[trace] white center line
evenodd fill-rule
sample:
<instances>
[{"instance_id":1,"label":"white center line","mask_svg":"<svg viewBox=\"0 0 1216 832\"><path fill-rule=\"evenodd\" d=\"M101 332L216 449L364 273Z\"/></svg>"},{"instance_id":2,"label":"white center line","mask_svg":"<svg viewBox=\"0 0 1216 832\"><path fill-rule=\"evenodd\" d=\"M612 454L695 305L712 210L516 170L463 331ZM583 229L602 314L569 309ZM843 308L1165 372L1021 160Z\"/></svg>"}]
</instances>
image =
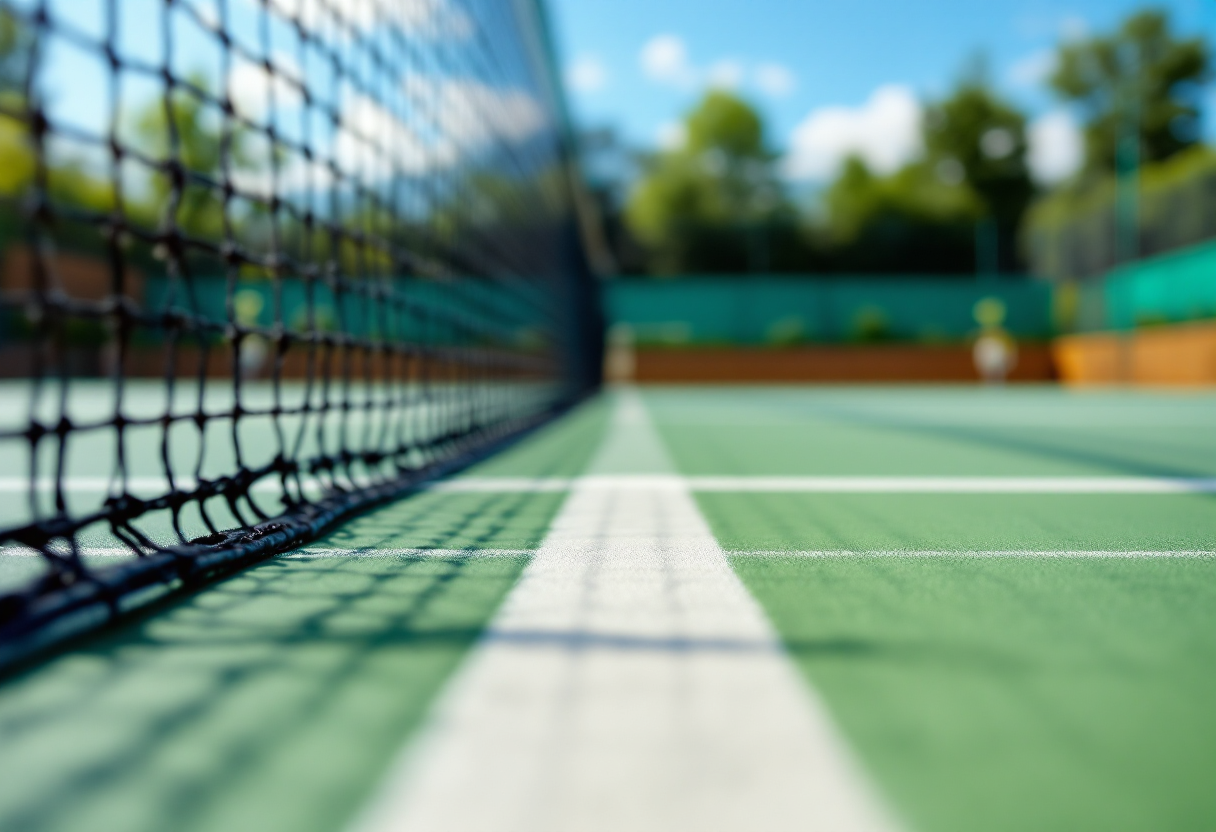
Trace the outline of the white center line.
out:
<instances>
[{"instance_id":1,"label":"white center line","mask_svg":"<svg viewBox=\"0 0 1216 832\"><path fill-rule=\"evenodd\" d=\"M1097 476L685 476L664 473L590 475L576 479L544 478L459 478L432 484L431 490L446 492L540 492L559 491L572 488L622 490L764 493L808 493L1045 494L1161 494L1216 493L1216 477Z\"/></svg>"},{"instance_id":2,"label":"white center line","mask_svg":"<svg viewBox=\"0 0 1216 832\"><path fill-rule=\"evenodd\" d=\"M1161 494L1216 493L1216 477L1112 476L853 476L841 475L797 476L745 475L682 476L670 473L593 475L576 478L550 477L463 477L438 481L425 486L427 490L445 493L545 493L582 489L691 491L696 492L816 493L1039 494ZM65 492L103 495L113 490L116 482L104 477L68 477L63 482ZM170 490L167 478L131 477L126 484L132 493L157 493ZM21 477L0 477L0 493L27 493L30 481ZM254 484L253 491L276 494L282 490L278 481L264 480ZM35 486L38 492L51 493L55 488L54 479L40 478ZM179 489L192 489L198 484L189 478L175 481ZM305 487L319 489L320 481L306 478Z\"/></svg>"},{"instance_id":3,"label":"white center line","mask_svg":"<svg viewBox=\"0 0 1216 832\"><path fill-rule=\"evenodd\" d=\"M779 558L963 558L1150 559L1216 559L1216 550L943 550L898 549L892 550L732 550L725 553L728 557ZM475 558L529 558L535 554L535 550L482 548L450 549L404 548L306 548L279 556L285 560L304 560L334 558L402 558L435 559ZM137 556L128 548L80 546L80 552L83 557L129 559ZM40 558L40 553L32 549L15 546L2 546L0 550L0 557Z\"/></svg>"},{"instance_id":4,"label":"white center line","mask_svg":"<svg viewBox=\"0 0 1216 832\"><path fill-rule=\"evenodd\" d=\"M732 570L687 489L660 487L608 487L592 479L578 481L553 523L548 536L416 743L400 759L356 828L368 832L411 830L418 832L630 832L694 830L822 830L870 832L896 829L820 702L793 667L766 618ZM610 474L622 465L670 471L670 463L636 393L625 393L591 473Z\"/></svg>"},{"instance_id":5,"label":"white center line","mask_svg":"<svg viewBox=\"0 0 1216 832\"><path fill-rule=\"evenodd\" d=\"M746 558L820 558L825 559L842 558L922 558L926 559L971 558L983 559L1018 558L1032 559L1041 558L1070 559L1207 559L1216 558L1216 551L1210 550L954 550L908 550L810 550L732 551L727 554L731 557Z\"/></svg>"}]
</instances>

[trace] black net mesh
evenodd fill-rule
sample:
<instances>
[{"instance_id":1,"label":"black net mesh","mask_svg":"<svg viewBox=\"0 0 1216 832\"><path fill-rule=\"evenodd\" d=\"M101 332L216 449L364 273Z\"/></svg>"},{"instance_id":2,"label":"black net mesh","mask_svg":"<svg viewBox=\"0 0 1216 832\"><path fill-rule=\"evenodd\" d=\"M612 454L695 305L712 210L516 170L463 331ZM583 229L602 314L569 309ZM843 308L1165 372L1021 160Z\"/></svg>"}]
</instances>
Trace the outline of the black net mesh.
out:
<instances>
[{"instance_id":1,"label":"black net mesh","mask_svg":"<svg viewBox=\"0 0 1216 832\"><path fill-rule=\"evenodd\" d=\"M0 639L11 647L56 625L62 630L95 624L158 594L293 546L360 508L463 464L553 413L596 384L598 328L591 286L578 240L563 115L541 11L532 0L44 0L0 3Z\"/></svg>"}]
</instances>

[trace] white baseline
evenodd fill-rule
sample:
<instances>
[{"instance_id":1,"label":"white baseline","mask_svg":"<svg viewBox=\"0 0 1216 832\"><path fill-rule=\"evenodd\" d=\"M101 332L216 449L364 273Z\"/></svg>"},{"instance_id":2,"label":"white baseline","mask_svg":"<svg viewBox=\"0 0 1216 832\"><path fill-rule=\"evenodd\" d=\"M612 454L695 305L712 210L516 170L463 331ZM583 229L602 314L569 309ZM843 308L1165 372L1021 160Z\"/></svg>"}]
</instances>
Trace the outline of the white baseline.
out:
<instances>
[{"instance_id":1,"label":"white baseline","mask_svg":"<svg viewBox=\"0 0 1216 832\"><path fill-rule=\"evenodd\" d=\"M671 473L590 475L577 478L551 477L461 477L425 485L426 490L448 493L545 493L592 489L695 492L784 493L1066 494L1216 494L1216 477L1094 476L962 476L683 476ZM105 494L113 488L115 481L104 477L69 477L62 483L66 492ZM157 492L169 489L167 478L142 475L128 480L128 488L134 492ZM0 493L24 493L29 491L29 480L21 477L0 477ZM252 490L269 493L282 491L277 482L267 480L255 484ZM46 493L55 490L54 479L47 478L38 480L36 490ZM195 481L183 478L176 483L180 489L195 488ZM319 489L319 481L308 480L304 485Z\"/></svg>"},{"instance_id":2,"label":"white baseline","mask_svg":"<svg viewBox=\"0 0 1216 832\"><path fill-rule=\"evenodd\" d=\"M682 476L674 474L594 474L575 479L543 478L458 478L432 484L429 489L444 492L548 492L575 488L586 489L713 492L810 493L1044 494L1161 494L1216 493L1216 478L1202 477L1098 476L808 476Z\"/></svg>"}]
</instances>

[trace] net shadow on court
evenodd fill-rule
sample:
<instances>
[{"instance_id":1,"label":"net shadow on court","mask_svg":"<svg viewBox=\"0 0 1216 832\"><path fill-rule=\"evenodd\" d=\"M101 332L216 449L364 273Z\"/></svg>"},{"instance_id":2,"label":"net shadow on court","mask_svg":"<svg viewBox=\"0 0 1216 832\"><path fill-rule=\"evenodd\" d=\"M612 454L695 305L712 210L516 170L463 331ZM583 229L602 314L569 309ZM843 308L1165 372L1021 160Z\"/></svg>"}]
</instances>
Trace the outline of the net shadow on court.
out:
<instances>
[{"instance_id":1,"label":"net shadow on court","mask_svg":"<svg viewBox=\"0 0 1216 832\"><path fill-rule=\"evenodd\" d=\"M183 817L209 829L247 810L262 812L265 829L333 829L350 817L450 671L475 640L527 561L526 550L543 536L560 494L423 494L366 515L318 544L325 556L298 555L266 562L209 589L82 644L37 670L10 680L3 692L2 756L24 768L20 787L0 785L0 827L16 829L121 828L130 830L190 827ZM495 557L477 557L484 548L496 550Z\"/></svg>"},{"instance_id":2,"label":"net shadow on court","mask_svg":"<svg viewBox=\"0 0 1216 832\"><path fill-rule=\"evenodd\" d=\"M0 506L0 549L40 558L44 573L0 593L0 666L21 661L50 642L97 627L155 600L304 545L360 512L471 464L589 396L599 386L602 326L595 285L579 229L572 138L541 6L494 2L471 13L444 5L376 4L357 12L338 2L199 5L182 1L140 11L116 2L77 16L46 4L0 3L0 120L12 138L5 162L19 172L0 199L0 377L7 378L0 410L1 491L22 494L25 507ZM81 93L100 103L95 110L62 103ZM66 53L88 69L62 77ZM115 559L100 568L88 551L101 548Z\"/></svg>"}]
</instances>

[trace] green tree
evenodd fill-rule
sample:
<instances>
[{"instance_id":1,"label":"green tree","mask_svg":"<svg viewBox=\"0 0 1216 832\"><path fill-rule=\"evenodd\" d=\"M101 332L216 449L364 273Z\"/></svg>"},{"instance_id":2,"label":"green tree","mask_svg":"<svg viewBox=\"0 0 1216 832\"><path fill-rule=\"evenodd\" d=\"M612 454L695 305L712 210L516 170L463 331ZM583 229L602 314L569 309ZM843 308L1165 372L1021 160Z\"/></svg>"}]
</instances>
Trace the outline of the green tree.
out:
<instances>
[{"instance_id":1,"label":"green tree","mask_svg":"<svg viewBox=\"0 0 1216 832\"><path fill-rule=\"evenodd\" d=\"M827 220L819 232L820 245L825 249L830 267L837 271L885 272L892 274L924 272L945 273L970 271L974 265L973 226L982 213L982 207L974 191L961 181L942 176L931 161L923 158L886 177L875 173L859 157L851 157L823 197Z\"/></svg>"},{"instance_id":2,"label":"green tree","mask_svg":"<svg viewBox=\"0 0 1216 832\"><path fill-rule=\"evenodd\" d=\"M1050 85L1060 97L1081 106L1085 114L1086 167L1091 171L1114 171L1121 137L1135 130L1142 161L1164 160L1198 140L1198 108L1195 103L1197 86L1208 79L1210 59L1207 44L1200 38L1179 39L1172 33L1167 12L1151 8L1128 17L1114 33L1062 44Z\"/></svg>"},{"instance_id":3,"label":"green tree","mask_svg":"<svg viewBox=\"0 0 1216 832\"><path fill-rule=\"evenodd\" d=\"M762 119L750 104L726 91L710 90L684 120L685 138L680 147L657 154L647 162L645 174L633 190L626 206L626 219L634 235L650 250L653 271L670 274L693 271L767 270L781 265L775 255L788 248L794 223L792 212L775 172L776 155L767 147Z\"/></svg>"},{"instance_id":4,"label":"green tree","mask_svg":"<svg viewBox=\"0 0 1216 832\"><path fill-rule=\"evenodd\" d=\"M820 230L821 245L829 252L832 268L853 271L968 273L976 268L978 242L982 239L1000 256L987 264L1008 269L1016 266L1017 252L1013 242L1034 190L1026 163L1025 117L991 89L984 63L974 62L948 97L927 104L922 129L923 155L886 177L871 171L859 157L848 160L824 197L827 218Z\"/></svg>"},{"instance_id":5,"label":"green tree","mask_svg":"<svg viewBox=\"0 0 1216 832\"><path fill-rule=\"evenodd\" d=\"M158 210L173 210L175 224L190 234L216 240L223 236L223 205L220 188L197 177L218 181L223 174L226 151L229 172L250 168L253 161L249 146L249 131L238 125L231 125L226 137L223 131L221 117L209 111L203 101L192 93L177 90L167 104L163 98L152 100L136 114L134 124L136 139L151 155L166 162L175 157L183 169L180 179L168 168L160 170L152 177L150 203ZM207 82L202 76L191 76L192 86L207 91Z\"/></svg>"},{"instance_id":6,"label":"green tree","mask_svg":"<svg viewBox=\"0 0 1216 832\"><path fill-rule=\"evenodd\" d=\"M1027 146L1024 115L993 92L982 65L968 72L949 97L928 106L923 131L926 156L941 179L963 182L974 192L983 213L994 222L1004 238L1011 240L1034 192L1026 161Z\"/></svg>"},{"instance_id":7,"label":"green tree","mask_svg":"<svg viewBox=\"0 0 1216 832\"><path fill-rule=\"evenodd\" d=\"M0 90L7 92L19 91L23 88L28 70L28 62L33 39L28 30L10 9L0 8Z\"/></svg>"},{"instance_id":8,"label":"green tree","mask_svg":"<svg viewBox=\"0 0 1216 832\"><path fill-rule=\"evenodd\" d=\"M27 30L10 10L0 8L0 196L10 197L21 192L32 179L35 166L34 156L28 142L26 125L19 119L25 109L23 88L27 69L28 49L31 41Z\"/></svg>"},{"instance_id":9,"label":"green tree","mask_svg":"<svg viewBox=\"0 0 1216 832\"><path fill-rule=\"evenodd\" d=\"M6 246L23 231L19 208L20 198L34 184L39 161L30 127L32 116L26 94L30 55L34 45L34 37L22 18L10 10L0 8L0 249ZM112 189L108 183L94 175L83 161L61 155L46 170L46 185L49 196L56 203L102 211L109 210L113 206ZM81 244L79 228L60 227L58 234L61 244Z\"/></svg>"}]
</instances>

